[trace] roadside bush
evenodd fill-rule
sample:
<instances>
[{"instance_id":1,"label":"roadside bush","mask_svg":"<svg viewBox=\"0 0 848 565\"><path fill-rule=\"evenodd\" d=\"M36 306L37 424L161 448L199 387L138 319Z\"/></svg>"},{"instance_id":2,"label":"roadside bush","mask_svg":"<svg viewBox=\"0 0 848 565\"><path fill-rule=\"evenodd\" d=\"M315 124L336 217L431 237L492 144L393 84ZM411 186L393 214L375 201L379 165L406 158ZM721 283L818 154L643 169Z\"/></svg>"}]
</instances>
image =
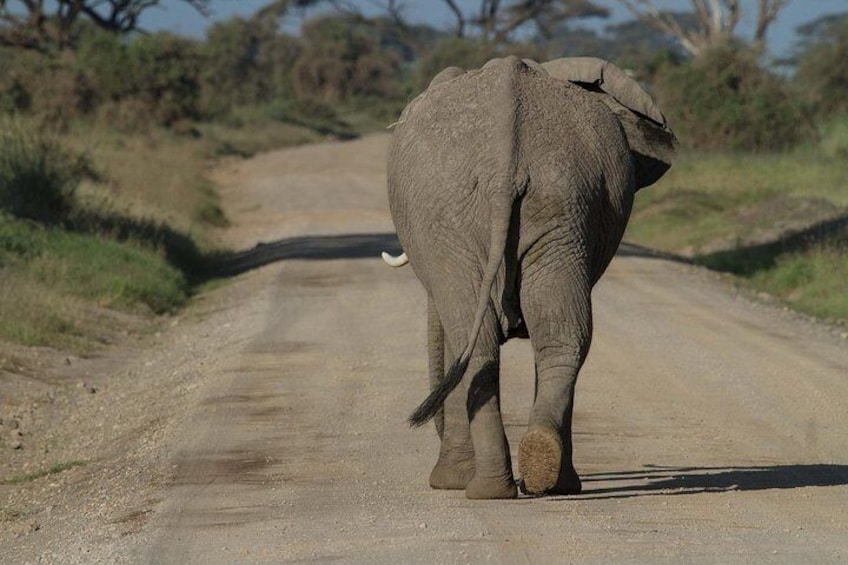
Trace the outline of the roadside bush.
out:
<instances>
[{"instance_id":1,"label":"roadside bush","mask_svg":"<svg viewBox=\"0 0 848 565\"><path fill-rule=\"evenodd\" d=\"M20 119L0 119L0 212L6 212L16 217L29 219L48 224L56 224L64 221L73 208L75 190L83 177L91 173L90 168L83 157L74 157L50 137L34 132Z\"/></svg>"},{"instance_id":2,"label":"roadside bush","mask_svg":"<svg viewBox=\"0 0 848 565\"><path fill-rule=\"evenodd\" d=\"M78 41L79 45L75 53L75 65L79 72L84 74L94 93L95 104L99 105L111 101L116 101L131 95L134 91L134 82L132 64L127 46L118 35L99 29L87 29L80 37Z\"/></svg>"},{"instance_id":3,"label":"roadside bush","mask_svg":"<svg viewBox=\"0 0 848 565\"><path fill-rule=\"evenodd\" d=\"M798 143L809 130L798 102L789 94L785 83L782 79L759 66L753 54L745 49L730 47L720 47L682 65L667 68L658 75L655 85L658 101L684 144L692 148L705 149L763 151L787 149Z\"/></svg>"},{"instance_id":4,"label":"roadside bush","mask_svg":"<svg viewBox=\"0 0 848 565\"><path fill-rule=\"evenodd\" d=\"M202 48L203 66L200 77L202 90L202 107L205 114L214 116L229 113L234 107L268 102L277 96L292 93L291 72L301 48L297 39L281 33L265 19L251 19L233 18L228 21L217 23L210 28Z\"/></svg>"},{"instance_id":5,"label":"roadside bush","mask_svg":"<svg viewBox=\"0 0 848 565\"><path fill-rule=\"evenodd\" d=\"M839 159L844 159L848 158L848 110L847 112L837 115L831 116L831 118L820 125L820 131L821 139L819 145L822 152L829 157Z\"/></svg>"},{"instance_id":6,"label":"roadside bush","mask_svg":"<svg viewBox=\"0 0 848 565\"><path fill-rule=\"evenodd\" d=\"M373 30L365 23L346 16L326 16L312 19L303 26L302 33L306 46L293 68L293 84L296 97L302 99L313 98L327 104L332 104L358 96L371 96L386 99L397 99L402 93L397 77L400 72L400 57L397 52L383 48Z\"/></svg>"},{"instance_id":7,"label":"roadside bush","mask_svg":"<svg viewBox=\"0 0 848 565\"><path fill-rule=\"evenodd\" d=\"M30 52L9 48L0 48L0 109L6 114L28 114L50 123L55 128L65 127L69 122L91 111L95 102L94 92L85 75L79 72L66 61L37 52Z\"/></svg>"},{"instance_id":8,"label":"roadside bush","mask_svg":"<svg viewBox=\"0 0 848 565\"><path fill-rule=\"evenodd\" d=\"M499 46L493 43L475 39L461 38L453 36L442 39L421 60L415 80L415 89L416 93L424 90L435 75L447 67L454 66L467 70L479 68L492 58L514 55L523 58L529 58L539 61L547 60L546 50L537 45L518 43Z\"/></svg>"},{"instance_id":9,"label":"roadside bush","mask_svg":"<svg viewBox=\"0 0 848 565\"><path fill-rule=\"evenodd\" d=\"M794 78L799 94L807 103L812 114L819 118L825 118L836 114L848 112L848 13L817 20L799 28L800 32L813 33L819 28L817 38L806 45L798 58L796 72Z\"/></svg>"},{"instance_id":10,"label":"roadside bush","mask_svg":"<svg viewBox=\"0 0 848 565\"><path fill-rule=\"evenodd\" d=\"M446 67L454 66L466 69L478 68L491 58L499 56L495 44L481 41L454 37L449 37L439 42L434 49L425 55L420 63L416 81L416 90L419 92L424 90L435 75Z\"/></svg>"},{"instance_id":11,"label":"roadside bush","mask_svg":"<svg viewBox=\"0 0 848 565\"><path fill-rule=\"evenodd\" d=\"M257 112L263 117L275 121L297 125L309 128L323 135L338 135L342 137L349 137L355 134L350 128L338 115L333 107L320 102L308 99L303 100L280 98L268 104L257 108Z\"/></svg>"},{"instance_id":12,"label":"roadside bush","mask_svg":"<svg viewBox=\"0 0 848 565\"><path fill-rule=\"evenodd\" d=\"M148 107L153 118L159 124L168 126L182 119L196 118L199 114L200 85L199 80L199 69L201 60L195 42L167 33L139 37L129 44L128 50L134 95Z\"/></svg>"}]
</instances>

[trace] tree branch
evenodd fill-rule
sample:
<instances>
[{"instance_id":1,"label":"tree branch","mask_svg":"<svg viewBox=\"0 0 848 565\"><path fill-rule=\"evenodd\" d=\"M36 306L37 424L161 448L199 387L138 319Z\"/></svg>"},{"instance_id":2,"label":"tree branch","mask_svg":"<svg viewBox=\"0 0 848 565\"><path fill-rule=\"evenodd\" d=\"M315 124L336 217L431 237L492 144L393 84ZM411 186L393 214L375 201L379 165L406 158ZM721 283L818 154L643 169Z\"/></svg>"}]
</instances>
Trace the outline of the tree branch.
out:
<instances>
[{"instance_id":1,"label":"tree branch","mask_svg":"<svg viewBox=\"0 0 848 565\"><path fill-rule=\"evenodd\" d=\"M464 37L465 31L466 21L464 15L454 0L443 0L448 5L449 9L453 12L457 21L456 28L456 37Z\"/></svg>"}]
</instances>

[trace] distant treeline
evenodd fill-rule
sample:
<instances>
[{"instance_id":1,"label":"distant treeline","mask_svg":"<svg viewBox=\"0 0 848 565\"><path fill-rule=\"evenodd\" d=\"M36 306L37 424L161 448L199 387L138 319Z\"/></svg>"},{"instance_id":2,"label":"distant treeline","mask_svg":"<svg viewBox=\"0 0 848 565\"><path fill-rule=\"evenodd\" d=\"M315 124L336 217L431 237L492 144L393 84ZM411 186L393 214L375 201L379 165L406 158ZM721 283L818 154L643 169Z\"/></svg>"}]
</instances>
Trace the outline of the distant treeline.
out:
<instances>
[{"instance_id":1,"label":"distant treeline","mask_svg":"<svg viewBox=\"0 0 848 565\"><path fill-rule=\"evenodd\" d=\"M609 28L602 37L593 32L564 26L544 35L529 35L520 42L465 36L421 25L412 26L389 17L366 18L359 14L332 12L307 18L297 34L285 32L277 12L264 9L251 18L234 18L213 24L202 41L165 33L124 35L83 20L75 23L60 49L33 49L20 46L0 46L0 112L33 116L59 126L80 119L94 119L131 131L157 124L178 130L197 120L229 120L237 108L266 107L274 119L297 121L334 121L339 106L354 107L390 122L403 106L444 66L476 67L492 57L511 53L538 59L592 55L610 59L636 76L656 96L686 146L704 149L779 150L814 137L817 123L848 110L848 14L826 17L799 28L802 39L793 58L795 72L789 77L769 71L757 49L731 41L693 57L659 32L635 20Z\"/></svg>"}]
</instances>

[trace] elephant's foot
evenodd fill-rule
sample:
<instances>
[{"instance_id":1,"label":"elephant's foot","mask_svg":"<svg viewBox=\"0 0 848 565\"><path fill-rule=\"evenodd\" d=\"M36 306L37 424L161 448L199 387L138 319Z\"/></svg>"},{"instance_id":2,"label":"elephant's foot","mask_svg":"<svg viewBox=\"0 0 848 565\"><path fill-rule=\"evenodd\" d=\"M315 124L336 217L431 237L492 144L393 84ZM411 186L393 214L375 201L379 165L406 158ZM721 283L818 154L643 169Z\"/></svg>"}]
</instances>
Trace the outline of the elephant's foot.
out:
<instances>
[{"instance_id":1,"label":"elephant's foot","mask_svg":"<svg viewBox=\"0 0 848 565\"><path fill-rule=\"evenodd\" d=\"M510 475L505 477L493 478L475 477L470 481L465 490L466 496L469 499L481 500L484 499L511 499L517 497L518 491L513 477Z\"/></svg>"},{"instance_id":2,"label":"elephant's foot","mask_svg":"<svg viewBox=\"0 0 848 565\"><path fill-rule=\"evenodd\" d=\"M470 460L457 463L444 463L440 460L435 466L431 472L429 480L430 486L434 489L457 490L465 489L474 477L475 471L473 456Z\"/></svg>"},{"instance_id":3,"label":"elephant's foot","mask_svg":"<svg viewBox=\"0 0 848 565\"><path fill-rule=\"evenodd\" d=\"M563 462L563 447L560 435L550 428L542 427L532 427L524 435L519 445L518 455L519 459L518 465L521 478L520 484L522 492L529 495L538 496L549 494L577 494L581 492L581 484L578 476L570 462Z\"/></svg>"}]
</instances>

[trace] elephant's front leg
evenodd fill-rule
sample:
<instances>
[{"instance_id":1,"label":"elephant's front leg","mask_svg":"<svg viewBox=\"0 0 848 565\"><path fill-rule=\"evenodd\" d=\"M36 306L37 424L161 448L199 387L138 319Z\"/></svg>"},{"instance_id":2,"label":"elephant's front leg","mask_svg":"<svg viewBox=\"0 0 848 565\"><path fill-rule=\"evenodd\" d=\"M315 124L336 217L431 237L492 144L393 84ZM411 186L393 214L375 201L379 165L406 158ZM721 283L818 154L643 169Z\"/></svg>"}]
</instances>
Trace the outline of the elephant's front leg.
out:
<instances>
[{"instance_id":1,"label":"elephant's front leg","mask_svg":"<svg viewBox=\"0 0 848 565\"><path fill-rule=\"evenodd\" d=\"M553 269L548 262L545 272L536 272L531 268L526 269L521 298L536 362L536 394L527 430L519 445L519 468L522 491L531 495L552 494L578 494L581 490L581 482L573 466L572 455L572 419L575 387L577 376L589 349L592 328L590 295L591 289L588 279L579 265L563 265Z\"/></svg>"},{"instance_id":2,"label":"elephant's front leg","mask_svg":"<svg viewBox=\"0 0 848 565\"><path fill-rule=\"evenodd\" d=\"M439 410L434 419L436 429L440 439L440 450L438 460L430 475L429 481L432 488L439 489L465 489L475 473L474 452L471 439L465 399L463 392L455 390L447 399L443 408ZM445 374L445 353L449 359L454 359L452 351L446 351L443 327L434 303L431 297L428 301L428 346L429 372L431 389L436 387Z\"/></svg>"}]
</instances>

